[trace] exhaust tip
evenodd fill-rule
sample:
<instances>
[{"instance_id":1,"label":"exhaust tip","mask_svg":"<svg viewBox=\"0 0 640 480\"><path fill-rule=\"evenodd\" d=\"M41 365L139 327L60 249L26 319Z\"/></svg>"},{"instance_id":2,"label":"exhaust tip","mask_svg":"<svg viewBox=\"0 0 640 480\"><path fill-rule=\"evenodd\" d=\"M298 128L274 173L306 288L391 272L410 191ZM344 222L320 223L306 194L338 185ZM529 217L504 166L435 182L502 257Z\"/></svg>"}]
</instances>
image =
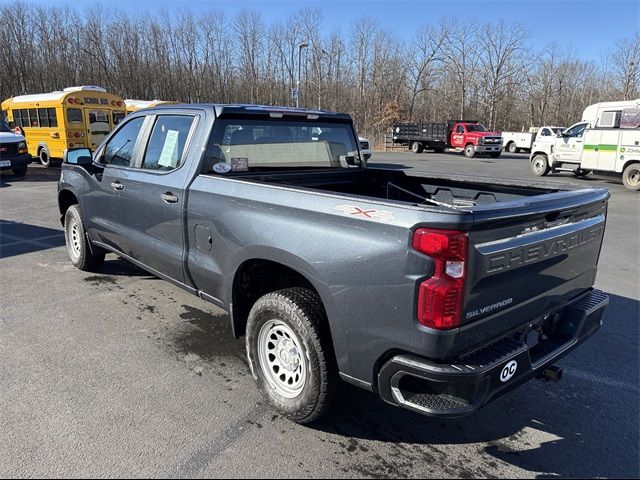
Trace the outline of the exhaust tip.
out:
<instances>
[{"instance_id":1,"label":"exhaust tip","mask_svg":"<svg viewBox=\"0 0 640 480\"><path fill-rule=\"evenodd\" d=\"M561 380L563 372L563 368L555 366L549 366L540 371L535 377L539 379L545 381L552 381L557 382Z\"/></svg>"}]
</instances>

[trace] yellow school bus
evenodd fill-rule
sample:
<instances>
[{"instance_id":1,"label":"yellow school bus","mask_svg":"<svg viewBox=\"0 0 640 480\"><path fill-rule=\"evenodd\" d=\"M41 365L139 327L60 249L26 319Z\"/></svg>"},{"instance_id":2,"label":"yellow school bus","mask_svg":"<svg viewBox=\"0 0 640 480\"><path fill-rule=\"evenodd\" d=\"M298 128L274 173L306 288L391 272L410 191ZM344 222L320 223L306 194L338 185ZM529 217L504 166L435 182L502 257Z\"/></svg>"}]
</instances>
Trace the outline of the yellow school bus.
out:
<instances>
[{"instance_id":1,"label":"yellow school bus","mask_svg":"<svg viewBox=\"0 0 640 480\"><path fill-rule=\"evenodd\" d=\"M39 158L42 165L49 167L53 162L62 159L64 150L71 147L87 147L94 151L109 133L126 115L126 107L124 101L120 96L109 93L104 88L93 86L77 86L50 93L18 96L5 100L0 106L7 120L22 131L26 138L30 154Z\"/></svg>"},{"instance_id":2,"label":"yellow school bus","mask_svg":"<svg viewBox=\"0 0 640 480\"><path fill-rule=\"evenodd\" d=\"M178 103L173 101L153 100L149 101L145 100L129 99L125 99L125 102L127 114L129 114L144 108L151 108L159 105L168 104L174 104Z\"/></svg>"}]
</instances>

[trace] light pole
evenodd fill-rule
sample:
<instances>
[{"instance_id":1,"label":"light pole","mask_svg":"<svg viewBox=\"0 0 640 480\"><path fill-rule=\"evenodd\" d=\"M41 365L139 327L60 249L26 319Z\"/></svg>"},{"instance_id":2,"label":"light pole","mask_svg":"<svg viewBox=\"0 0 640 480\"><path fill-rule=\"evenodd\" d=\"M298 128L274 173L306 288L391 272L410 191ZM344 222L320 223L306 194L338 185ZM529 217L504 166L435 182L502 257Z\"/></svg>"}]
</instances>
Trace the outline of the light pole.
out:
<instances>
[{"instance_id":1,"label":"light pole","mask_svg":"<svg viewBox=\"0 0 640 480\"><path fill-rule=\"evenodd\" d=\"M303 48L307 48L309 43L303 42L298 45L299 54L298 59L298 73L296 85L296 108L300 107L299 106L300 87L301 79L301 53Z\"/></svg>"}]
</instances>

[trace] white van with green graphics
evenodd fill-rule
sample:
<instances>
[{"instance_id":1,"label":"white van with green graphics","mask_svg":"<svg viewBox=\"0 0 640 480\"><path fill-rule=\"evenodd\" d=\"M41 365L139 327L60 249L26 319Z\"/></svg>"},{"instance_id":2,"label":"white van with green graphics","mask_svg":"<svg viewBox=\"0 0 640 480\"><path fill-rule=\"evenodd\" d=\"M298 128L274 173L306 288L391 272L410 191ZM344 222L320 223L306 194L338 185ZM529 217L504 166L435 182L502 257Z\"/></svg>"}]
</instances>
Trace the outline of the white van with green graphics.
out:
<instances>
[{"instance_id":1,"label":"white van with green graphics","mask_svg":"<svg viewBox=\"0 0 640 480\"><path fill-rule=\"evenodd\" d=\"M577 123L563 131L550 141L540 142L536 141L533 145L530 159L532 172L536 175L541 176L560 171L569 171L578 176L584 176L593 171L621 173L624 186L635 191L640 191L640 99L628 101L597 103L586 108L581 122Z\"/></svg>"}]
</instances>

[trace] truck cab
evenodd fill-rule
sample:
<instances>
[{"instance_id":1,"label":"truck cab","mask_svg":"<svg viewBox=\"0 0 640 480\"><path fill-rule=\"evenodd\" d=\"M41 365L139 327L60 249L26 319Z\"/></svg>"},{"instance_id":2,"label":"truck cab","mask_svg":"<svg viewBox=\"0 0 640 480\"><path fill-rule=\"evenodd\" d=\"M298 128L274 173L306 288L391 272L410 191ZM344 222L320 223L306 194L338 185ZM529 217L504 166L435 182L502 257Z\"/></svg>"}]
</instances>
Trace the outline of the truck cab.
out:
<instances>
[{"instance_id":1,"label":"truck cab","mask_svg":"<svg viewBox=\"0 0 640 480\"><path fill-rule=\"evenodd\" d=\"M640 99L622 102L605 102L587 107L584 112L582 120L547 140L537 139L533 146L530 160L532 172L536 175L541 176L561 171L571 172L578 176L584 176L592 171L621 173L624 186L632 190L640 191Z\"/></svg>"},{"instance_id":2,"label":"truck cab","mask_svg":"<svg viewBox=\"0 0 640 480\"><path fill-rule=\"evenodd\" d=\"M464 150L465 156L471 158L478 154L487 154L496 159L502 152L502 137L498 133L488 131L482 124L475 122L456 122L450 129L450 136L449 143L452 148Z\"/></svg>"}]
</instances>

